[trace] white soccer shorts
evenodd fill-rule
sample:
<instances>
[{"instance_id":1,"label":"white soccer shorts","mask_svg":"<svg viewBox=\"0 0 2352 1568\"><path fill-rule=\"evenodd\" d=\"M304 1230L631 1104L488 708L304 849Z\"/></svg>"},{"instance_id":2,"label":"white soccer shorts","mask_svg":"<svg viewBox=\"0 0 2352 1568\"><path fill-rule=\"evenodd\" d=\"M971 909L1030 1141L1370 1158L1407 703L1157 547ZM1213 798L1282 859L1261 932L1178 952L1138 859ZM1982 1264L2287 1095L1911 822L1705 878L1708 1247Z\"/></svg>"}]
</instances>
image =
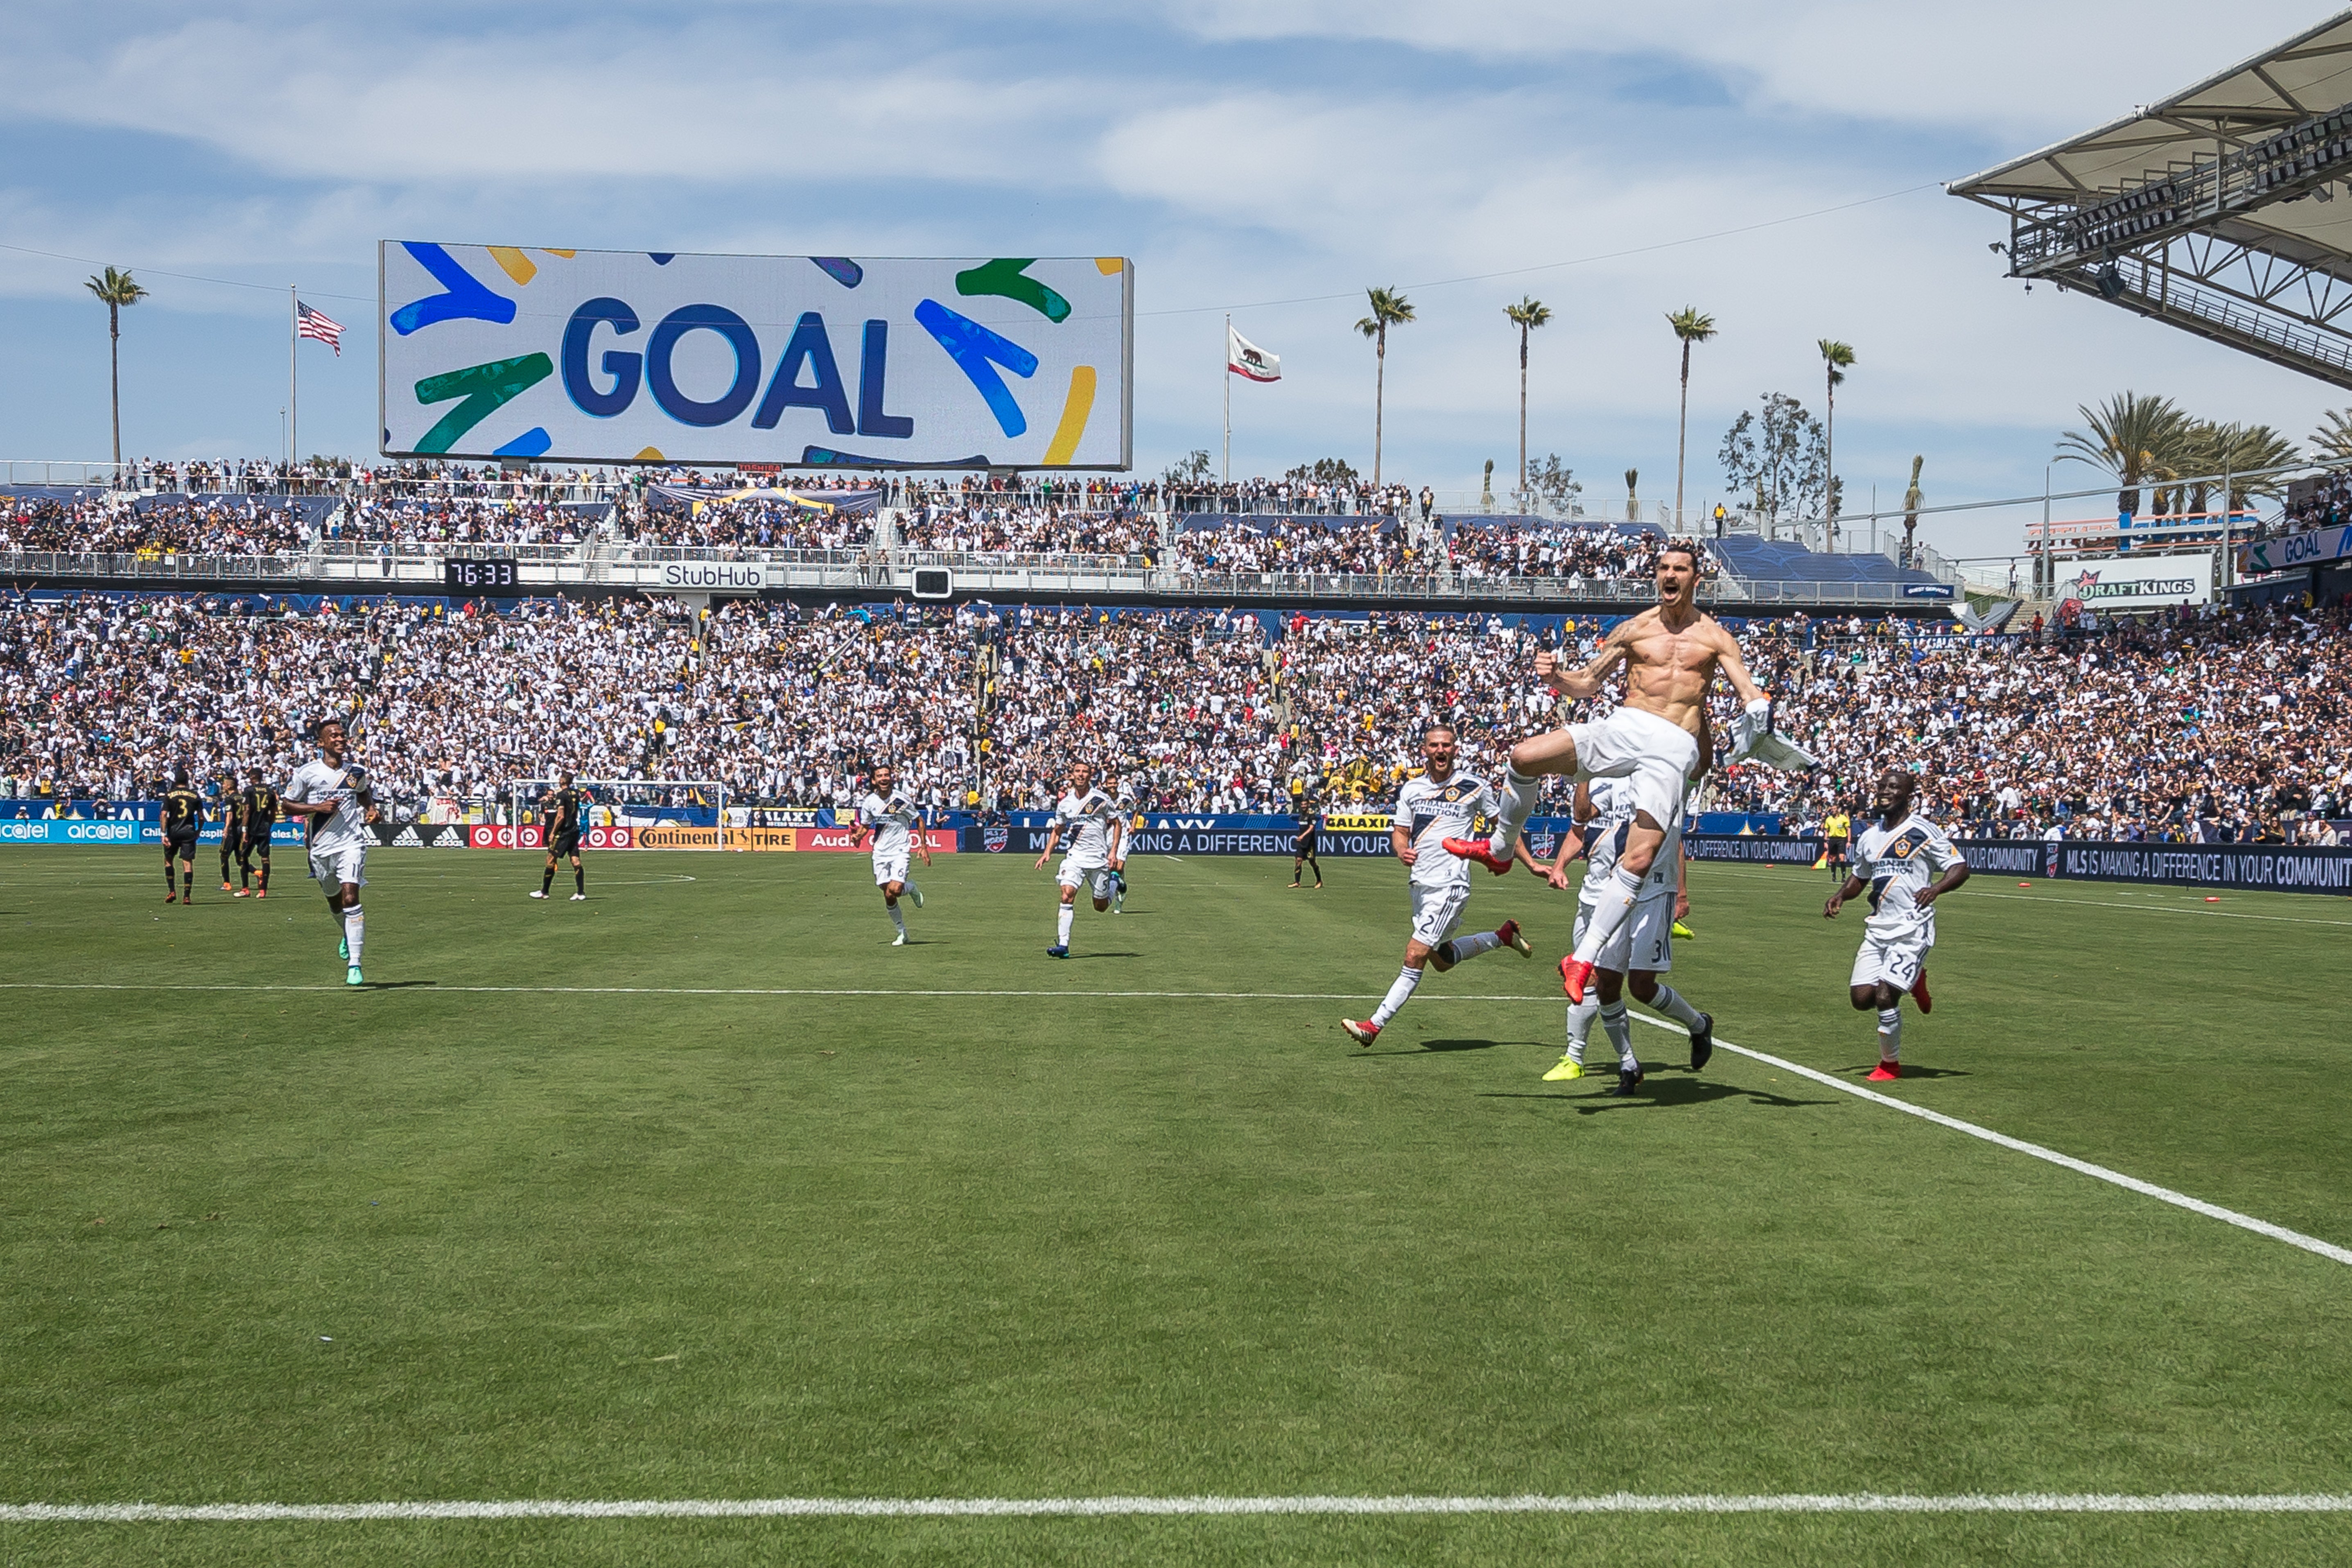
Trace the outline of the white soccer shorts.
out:
<instances>
[{"instance_id":1,"label":"white soccer shorts","mask_svg":"<svg viewBox=\"0 0 2352 1568\"><path fill-rule=\"evenodd\" d=\"M1689 786L1688 775L1698 761L1696 738L1668 721L1642 710L1621 706L1601 721L1568 728L1577 751L1577 779L1625 778L1633 782L1636 805L1662 827L1670 827L1679 820Z\"/></svg>"},{"instance_id":2,"label":"white soccer shorts","mask_svg":"<svg viewBox=\"0 0 2352 1568\"><path fill-rule=\"evenodd\" d=\"M1084 889L1094 900L1107 901L1111 898L1113 889L1112 872L1108 866L1079 866L1066 857L1056 875L1060 887Z\"/></svg>"},{"instance_id":3,"label":"white soccer shorts","mask_svg":"<svg viewBox=\"0 0 2352 1568\"><path fill-rule=\"evenodd\" d=\"M1433 948L1453 936L1469 900L1470 889L1467 880L1430 886L1417 882L1410 883L1412 910L1412 940Z\"/></svg>"},{"instance_id":4,"label":"white soccer shorts","mask_svg":"<svg viewBox=\"0 0 2352 1568\"><path fill-rule=\"evenodd\" d=\"M1673 897L1653 897L1638 900L1629 917L1595 962L1595 969L1626 973L1635 970L1662 973L1672 971ZM1580 899L1570 950L1580 946L1595 906L1592 902Z\"/></svg>"},{"instance_id":5,"label":"white soccer shorts","mask_svg":"<svg viewBox=\"0 0 2352 1568\"><path fill-rule=\"evenodd\" d=\"M875 854L872 858L876 885L882 886L895 882L902 883L908 880L910 855L903 851L894 855Z\"/></svg>"},{"instance_id":6,"label":"white soccer shorts","mask_svg":"<svg viewBox=\"0 0 2352 1568\"><path fill-rule=\"evenodd\" d=\"M346 883L362 887L367 885L363 872L365 847L360 846L351 846L340 848L312 847L310 852L310 876L331 893L338 893L341 885Z\"/></svg>"},{"instance_id":7,"label":"white soccer shorts","mask_svg":"<svg viewBox=\"0 0 2352 1568\"><path fill-rule=\"evenodd\" d=\"M1885 938L1866 934L1858 951L1850 984L1856 987L1885 983L1900 991L1907 991L1916 980L1933 945L1932 937L1924 931Z\"/></svg>"}]
</instances>

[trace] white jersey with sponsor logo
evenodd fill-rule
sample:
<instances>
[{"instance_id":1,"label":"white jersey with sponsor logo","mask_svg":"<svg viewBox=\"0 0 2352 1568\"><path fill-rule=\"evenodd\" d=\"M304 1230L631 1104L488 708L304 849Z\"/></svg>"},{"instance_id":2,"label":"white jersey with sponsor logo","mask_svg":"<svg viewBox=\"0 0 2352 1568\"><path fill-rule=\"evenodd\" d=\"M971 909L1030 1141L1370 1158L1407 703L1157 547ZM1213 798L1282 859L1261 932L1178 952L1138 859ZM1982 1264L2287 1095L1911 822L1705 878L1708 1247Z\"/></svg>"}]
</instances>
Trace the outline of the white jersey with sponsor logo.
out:
<instances>
[{"instance_id":1,"label":"white jersey with sponsor logo","mask_svg":"<svg viewBox=\"0 0 2352 1568\"><path fill-rule=\"evenodd\" d=\"M357 787L349 781L352 764L331 765L322 759L314 759L300 765L279 794L284 801L311 805L334 801L339 808L329 816L306 818L310 825L309 846L315 852L331 853L369 847L373 841L363 821L363 809L355 798Z\"/></svg>"},{"instance_id":2,"label":"white jersey with sponsor logo","mask_svg":"<svg viewBox=\"0 0 2352 1568\"><path fill-rule=\"evenodd\" d=\"M1110 856L1110 842L1113 826L1125 816L1117 802L1098 788L1089 788L1083 796L1066 793L1056 805L1056 821L1066 856L1065 864L1074 868L1107 868Z\"/></svg>"},{"instance_id":3,"label":"white jersey with sponsor logo","mask_svg":"<svg viewBox=\"0 0 2352 1568\"><path fill-rule=\"evenodd\" d=\"M904 791L895 790L887 801L878 792L869 793L858 805L858 822L874 832L872 852L877 858L905 858L910 852L912 833L920 826L921 809Z\"/></svg>"},{"instance_id":4,"label":"white jersey with sponsor logo","mask_svg":"<svg viewBox=\"0 0 2352 1568\"><path fill-rule=\"evenodd\" d=\"M1589 863L1579 896L1581 901L1593 902L1612 875L1626 841L1639 801L1633 782L1629 779L1593 779L1586 787L1597 815L1587 826ZM1678 886L1681 816L1676 814L1656 855L1638 897L1643 901L1673 894Z\"/></svg>"},{"instance_id":5,"label":"white jersey with sponsor logo","mask_svg":"<svg viewBox=\"0 0 2352 1568\"><path fill-rule=\"evenodd\" d=\"M1475 775L1457 770L1441 783L1423 773L1407 780L1399 790L1391 826L1404 830L1417 858L1409 874L1412 883L1423 887L1467 885L1471 863L1444 850L1442 839L1475 837L1474 826L1478 816L1493 815L1499 807L1494 790Z\"/></svg>"},{"instance_id":6,"label":"white jersey with sponsor logo","mask_svg":"<svg viewBox=\"0 0 2352 1568\"><path fill-rule=\"evenodd\" d=\"M1878 940L1923 939L1931 944L1935 937L1935 904L1918 907L1915 896L1962 858L1943 830L1913 813L1894 824L1872 823L1853 840L1851 874L1866 884L1871 912L1865 923L1868 935Z\"/></svg>"}]
</instances>

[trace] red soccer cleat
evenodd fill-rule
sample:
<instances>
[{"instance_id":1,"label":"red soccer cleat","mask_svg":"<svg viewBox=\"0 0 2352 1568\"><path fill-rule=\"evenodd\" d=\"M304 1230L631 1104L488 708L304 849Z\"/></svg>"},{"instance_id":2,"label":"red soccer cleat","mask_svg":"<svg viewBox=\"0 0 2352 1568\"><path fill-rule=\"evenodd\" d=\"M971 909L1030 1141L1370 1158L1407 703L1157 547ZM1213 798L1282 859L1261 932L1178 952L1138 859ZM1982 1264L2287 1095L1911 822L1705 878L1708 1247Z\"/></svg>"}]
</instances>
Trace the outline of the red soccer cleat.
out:
<instances>
[{"instance_id":1,"label":"red soccer cleat","mask_svg":"<svg viewBox=\"0 0 2352 1568\"><path fill-rule=\"evenodd\" d=\"M1496 934L1502 943L1517 951L1523 956L1532 956L1533 946L1523 935L1516 920L1507 920L1496 930Z\"/></svg>"},{"instance_id":2,"label":"red soccer cleat","mask_svg":"<svg viewBox=\"0 0 2352 1568\"><path fill-rule=\"evenodd\" d=\"M1442 839L1442 846L1448 853L1484 866L1496 875L1507 874L1512 868L1512 859L1499 858L1492 853L1491 840L1448 838Z\"/></svg>"},{"instance_id":3,"label":"red soccer cleat","mask_svg":"<svg viewBox=\"0 0 2352 1568\"><path fill-rule=\"evenodd\" d=\"M1926 1015L1932 1012L1932 1000L1929 994L1926 975L1923 970L1909 988L1909 994L1915 1001L1921 1014Z\"/></svg>"},{"instance_id":4,"label":"red soccer cleat","mask_svg":"<svg viewBox=\"0 0 2352 1568\"><path fill-rule=\"evenodd\" d=\"M1381 1026L1367 1021L1342 1020L1343 1030L1360 1045L1369 1045L1377 1039L1381 1031Z\"/></svg>"},{"instance_id":5,"label":"red soccer cleat","mask_svg":"<svg viewBox=\"0 0 2352 1568\"><path fill-rule=\"evenodd\" d=\"M1901 1075L1899 1063L1883 1060L1878 1065L1867 1077L1867 1081L1892 1081L1899 1079Z\"/></svg>"},{"instance_id":6,"label":"red soccer cleat","mask_svg":"<svg viewBox=\"0 0 2352 1568\"><path fill-rule=\"evenodd\" d=\"M166 898L164 901L168 904L173 904L177 902L177 897L176 893L167 892Z\"/></svg>"},{"instance_id":7,"label":"red soccer cleat","mask_svg":"<svg viewBox=\"0 0 2352 1568\"><path fill-rule=\"evenodd\" d=\"M241 889L234 892L233 897L241 899L251 896L248 890Z\"/></svg>"},{"instance_id":8,"label":"red soccer cleat","mask_svg":"<svg viewBox=\"0 0 2352 1568\"><path fill-rule=\"evenodd\" d=\"M1572 954L1562 958L1559 967L1566 994L1571 1002L1580 1004L1584 997L1584 993L1595 967L1592 963L1577 961Z\"/></svg>"}]
</instances>

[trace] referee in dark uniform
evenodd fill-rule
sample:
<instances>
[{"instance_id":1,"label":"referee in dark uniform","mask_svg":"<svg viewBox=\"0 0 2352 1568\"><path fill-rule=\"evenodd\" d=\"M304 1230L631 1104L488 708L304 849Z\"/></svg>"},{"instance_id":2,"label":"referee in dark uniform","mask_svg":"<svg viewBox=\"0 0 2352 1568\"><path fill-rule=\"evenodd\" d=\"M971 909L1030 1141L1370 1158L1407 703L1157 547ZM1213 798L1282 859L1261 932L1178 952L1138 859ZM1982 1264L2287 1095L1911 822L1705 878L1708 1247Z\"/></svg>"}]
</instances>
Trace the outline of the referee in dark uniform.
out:
<instances>
[{"instance_id":1,"label":"referee in dark uniform","mask_svg":"<svg viewBox=\"0 0 2352 1568\"><path fill-rule=\"evenodd\" d=\"M193 874L194 858L205 809L204 798L190 786L190 771L184 765L174 770L172 785L164 794L162 805L162 826L164 837L164 865L167 890L166 902L193 903ZM174 860L178 863L180 880L176 894L173 880Z\"/></svg>"},{"instance_id":2,"label":"referee in dark uniform","mask_svg":"<svg viewBox=\"0 0 2352 1568\"><path fill-rule=\"evenodd\" d=\"M1299 826L1294 837L1294 862L1293 881L1287 886L1292 889L1301 888L1304 870L1312 868L1315 879L1315 887L1318 889L1323 886L1317 852L1317 839L1320 826L1320 809L1307 809L1301 811Z\"/></svg>"}]
</instances>

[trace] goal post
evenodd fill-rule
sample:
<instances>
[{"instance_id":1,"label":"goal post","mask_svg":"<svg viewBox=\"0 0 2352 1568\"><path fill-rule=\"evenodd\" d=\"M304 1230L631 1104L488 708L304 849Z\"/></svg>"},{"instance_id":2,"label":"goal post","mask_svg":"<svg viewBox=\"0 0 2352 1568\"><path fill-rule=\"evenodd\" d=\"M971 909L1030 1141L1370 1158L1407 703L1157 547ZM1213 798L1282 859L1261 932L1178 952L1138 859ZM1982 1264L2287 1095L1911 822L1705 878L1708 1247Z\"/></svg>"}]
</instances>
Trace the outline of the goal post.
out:
<instances>
[{"instance_id":1,"label":"goal post","mask_svg":"<svg viewBox=\"0 0 2352 1568\"><path fill-rule=\"evenodd\" d=\"M582 827L676 828L710 828L707 844L700 834L682 834L671 847L720 848L723 836L719 830L726 821L727 789L720 780L674 778L620 780L574 777L572 786L587 795L582 809ZM536 821L543 800L562 787L560 778L529 777L510 780L509 796L513 821L518 826Z\"/></svg>"}]
</instances>

